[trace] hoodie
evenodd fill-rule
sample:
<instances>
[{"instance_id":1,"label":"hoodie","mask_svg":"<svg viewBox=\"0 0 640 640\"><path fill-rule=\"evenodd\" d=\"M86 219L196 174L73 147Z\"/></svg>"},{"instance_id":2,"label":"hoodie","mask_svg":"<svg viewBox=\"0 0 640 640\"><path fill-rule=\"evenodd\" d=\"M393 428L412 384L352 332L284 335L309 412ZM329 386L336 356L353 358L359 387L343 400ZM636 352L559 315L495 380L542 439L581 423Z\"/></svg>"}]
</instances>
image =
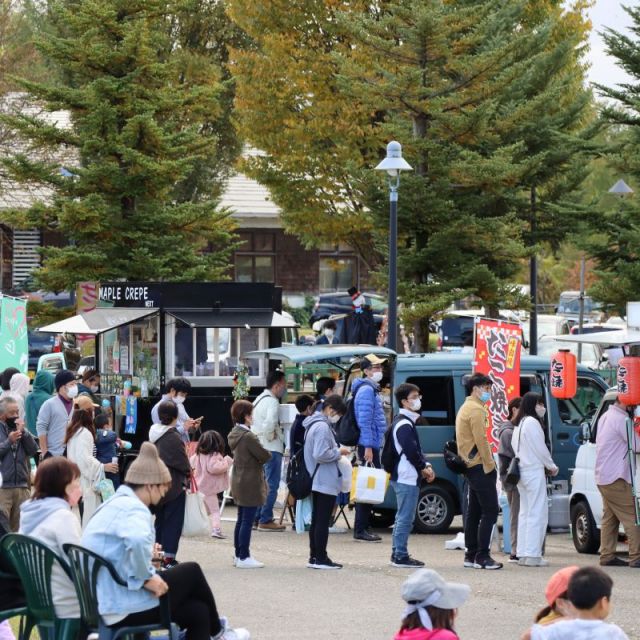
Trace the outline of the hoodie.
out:
<instances>
[{"instance_id":1,"label":"hoodie","mask_svg":"<svg viewBox=\"0 0 640 640\"><path fill-rule=\"evenodd\" d=\"M27 397L25 401L25 416L26 426L33 435L37 435L36 426L36 420L42 404L53 396L55 389L55 384L54 377L49 371L41 370L37 372L34 381L32 391Z\"/></svg>"},{"instance_id":2,"label":"hoodie","mask_svg":"<svg viewBox=\"0 0 640 640\"><path fill-rule=\"evenodd\" d=\"M352 385L352 392L354 396L354 406L356 421L360 431L359 445L366 448L381 449L387 426L379 385L366 377L356 379Z\"/></svg>"},{"instance_id":3,"label":"hoodie","mask_svg":"<svg viewBox=\"0 0 640 640\"><path fill-rule=\"evenodd\" d=\"M63 545L68 543L80 545L81 539L81 531L79 519L72 513L70 505L64 500L59 498L50 497L45 499L29 500L21 505L21 512L19 533L33 537L50 547L58 556L65 557ZM61 618L80 618L80 611L75 589L71 581L64 571L58 564L54 562L51 575L51 584L56 615Z\"/></svg>"},{"instance_id":4,"label":"hoodie","mask_svg":"<svg viewBox=\"0 0 640 640\"><path fill-rule=\"evenodd\" d=\"M187 487L191 472L191 466L182 439L175 426L169 425L153 424L149 432L149 440L156 446L159 456L169 469L172 480L171 487L159 504L163 505L177 498Z\"/></svg>"},{"instance_id":5,"label":"hoodie","mask_svg":"<svg viewBox=\"0 0 640 640\"><path fill-rule=\"evenodd\" d=\"M312 490L324 494L337 496L341 490L341 474L337 465L341 455L329 421L325 415L316 413L306 418L303 423L305 430L304 455L305 463L308 473L313 477Z\"/></svg>"},{"instance_id":6,"label":"hoodie","mask_svg":"<svg viewBox=\"0 0 640 640\"><path fill-rule=\"evenodd\" d=\"M30 380L27 375L20 373L15 373L10 380L10 389L9 394L15 399L18 404L19 410L19 419L25 419L25 400L29 393Z\"/></svg>"},{"instance_id":7,"label":"hoodie","mask_svg":"<svg viewBox=\"0 0 640 640\"><path fill-rule=\"evenodd\" d=\"M502 483L504 484L509 465L515 454L511 442L513 434L514 426L510 421L505 421L499 428L499 445L498 449L499 465L499 475Z\"/></svg>"}]
</instances>

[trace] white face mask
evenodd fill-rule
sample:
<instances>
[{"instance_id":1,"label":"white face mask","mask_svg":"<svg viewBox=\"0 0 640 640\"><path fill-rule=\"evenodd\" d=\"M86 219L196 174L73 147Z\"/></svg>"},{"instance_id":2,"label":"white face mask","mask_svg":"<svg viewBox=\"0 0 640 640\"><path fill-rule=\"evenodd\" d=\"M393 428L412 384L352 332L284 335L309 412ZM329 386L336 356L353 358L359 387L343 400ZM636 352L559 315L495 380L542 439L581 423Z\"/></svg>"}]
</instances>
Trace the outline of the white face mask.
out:
<instances>
[{"instance_id":1,"label":"white face mask","mask_svg":"<svg viewBox=\"0 0 640 640\"><path fill-rule=\"evenodd\" d=\"M371 378L374 382L378 383L382 380L383 376L383 375L382 371L377 371L372 374Z\"/></svg>"},{"instance_id":2,"label":"white face mask","mask_svg":"<svg viewBox=\"0 0 640 640\"><path fill-rule=\"evenodd\" d=\"M97 393L99 389L99 386L97 385L92 385L90 388L91 392L93 393Z\"/></svg>"},{"instance_id":3,"label":"white face mask","mask_svg":"<svg viewBox=\"0 0 640 640\"><path fill-rule=\"evenodd\" d=\"M332 329L325 329L324 332L325 336L329 339L332 339L334 335L334 330Z\"/></svg>"},{"instance_id":4,"label":"white face mask","mask_svg":"<svg viewBox=\"0 0 640 640\"><path fill-rule=\"evenodd\" d=\"M544 418L545 414L546 414L546 409L545 407L541 405L537 405L535 410L537 415L540 419Z\"/></svg>"},{"instance_id":5,"label":"white face mask","mask_svg":"<svg viewBox=\"0 0 640 640\"><path fill-rule=\"evenodd\" d=\"M74 398L78 396L78 389L77 385L73 385L75 386L67 387L67 393L68 397L73 399Z\"/></svg>"},{"instance_id":6,"label":"white face mask","mask_svg":"<svg viewBox=\"0 0 640 640\"><path fill-rule=\"evenodd\" d=\"M333 424L337 424L340 420L341 416L337 414L336 414L329 416L329 421Z\"/></svg>"},{"instance_id":7,"label":"white face mask","mask_svg":"<svg viewBox=\"0 0 640 640\"><path fill-rule=\"evenodd\" d=\"M410 408L415 412L416 412L420 411L421 407L421 400L418 398L410 401Z\"/></svg>"},{"instance_id":8,"label":"white face mask","mask_svg":"<svg viewBox=\"0 0 640 640\"><path fill-rule=\"evenodd\" d=\"M185 400L185 396L180 395L176 395L173 399L174 402L179 405L183 404Z\"/></svg>"}]
</instances>

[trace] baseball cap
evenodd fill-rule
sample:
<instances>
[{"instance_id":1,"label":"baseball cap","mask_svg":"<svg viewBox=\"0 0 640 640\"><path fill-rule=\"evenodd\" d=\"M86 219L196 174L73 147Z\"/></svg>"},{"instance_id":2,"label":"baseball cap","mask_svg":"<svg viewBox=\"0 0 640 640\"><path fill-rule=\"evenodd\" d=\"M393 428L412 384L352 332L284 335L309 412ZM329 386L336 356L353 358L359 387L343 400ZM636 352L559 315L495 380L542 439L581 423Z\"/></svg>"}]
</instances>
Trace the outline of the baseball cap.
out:
<instances>
[{"instance_id":1,"label":"baseball cap","mask_svg":"<svg viewBox=\"0 0 640 640\"><path fill-rule=\"evenodd\" d=\"M412 574L405 582L402 587L402 598L409 603L420 603L430 598L433 606L444 609L457 609L468 599L471 590L469 586L461 583L446 582L436 571L429 569L420 569Z\"/></svg>"},{"instance_id":2,"label":"baseball cap","mask_svg":"<svg viewBox=\"0 0 640 640\"><path fill-rule=\"evenodd\" d=\"M360 363L360 368L363 370L375 365L381 365L388 360L385 358L380 358L373 353L367 355L363 357Z\"/></svg>"},{"instance_id":3,"label":"baseball cap","mask_svg":"<svg viewBox=\"0 0 640 640\"><path fill-rule=\"evenodd\" d=\"M549 606L553 607L557 599L567 592L569 582L571 577L579 568L578 566L572 565L559 570L552 575L547 584L545 591L545 597Z\"/></svg>"},{"instance_id":4,"label":"baseball cap","mask_svg":"<svg viewBox=\"0 0 640 640\"><path fill-rule=\"evenodd\" d=\"M84 394L79 396L74 399L74 406L79 409L84 410L90 410L99 406L99 405L92 402L91 398L87 395Z\"/></svg>"}]
</instances>

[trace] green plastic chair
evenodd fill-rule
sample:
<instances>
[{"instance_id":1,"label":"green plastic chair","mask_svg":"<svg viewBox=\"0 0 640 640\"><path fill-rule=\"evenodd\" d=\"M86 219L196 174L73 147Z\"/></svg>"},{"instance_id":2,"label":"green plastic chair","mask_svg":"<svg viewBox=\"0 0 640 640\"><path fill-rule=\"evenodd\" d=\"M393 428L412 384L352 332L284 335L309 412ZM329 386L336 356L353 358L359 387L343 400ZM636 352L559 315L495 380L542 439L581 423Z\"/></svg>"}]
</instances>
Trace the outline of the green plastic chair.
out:
<instances>
[{"instance_id":1,"label":"green plastic chair","mask_svg":"<svg viewBox=\"0 0 640 640\"><path fill-rule=\"evenodd\" d=\"M177 625L171 622L169 599L168 594L159 599L159 604L161 621L155 624L135 626L109 627L103 621L99 613L98 604L99 598L97 584L98 576L101 570L107 571L115 582L123 587L127 587L127 582L120 577L112 563L101 556L83 547L72 544L65 544L63 548L69 560L72 577L80 605L83 624L90 632L98 632L100 640L117 640L121 638L139 635L148 635L151 631L167 630L170 640L178 640L179 630Z\"/></svg>"},{"instance_id":2,"label":"green plastic chair","mask_svg":"<svg viewBox=\"0 0 640 640\"><path fill-rule=\"evenodd\" d=\"M49 547L37 540L28 536L10 533L4 536L0 541L0 551L9 559L21 581L25 592L27 602L24 635L25 640L29 638L34 626L38 627L41 640L76 640L80 627L80 619L63 619L56 616L52 597L51 572L55 561L72 579L68 564Z\"/></svg>"}]
</instances>

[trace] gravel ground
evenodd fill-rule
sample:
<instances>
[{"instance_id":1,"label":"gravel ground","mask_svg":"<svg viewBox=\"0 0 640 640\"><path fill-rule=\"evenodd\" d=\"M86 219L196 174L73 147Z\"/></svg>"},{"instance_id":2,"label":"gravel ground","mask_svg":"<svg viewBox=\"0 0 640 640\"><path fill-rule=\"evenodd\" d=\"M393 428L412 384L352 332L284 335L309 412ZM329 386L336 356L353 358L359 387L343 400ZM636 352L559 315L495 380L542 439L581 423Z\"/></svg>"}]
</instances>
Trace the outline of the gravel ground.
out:
<instances>
[{"instance_id":1,"label":"gravel ground","mask_svg":"<svg viewBox=\"0 0 640 640\"><path fill-rule=\"evenodd\" d=\"M212 587L221 613L228 616L233 625L247 627L255 640L298 639L347 639L351 640L390 639L398 629L403 605L399 588L411 571L389 566L390 546L390 529L380 532L384 540L379 544L355 542L350 533L330 535L328 552L332 559L345 565L342 571L316 571L305 568L308 555L308 537L288 530L283 533L253 532L251 554L266 564L265 569L241 570L233 568L233 522L223 521L223 530L230 536L226 541L203 538L183 539L178 558L183 561L194 560L200 563ZM463 640L516 640L528 625L536 611L544 605L544 590L547 580L554 571L569 564L588 565L597 563L597 556L580 555L575 552L569 534L554 534L547 538L547 558L552 565L547 568L527 568L509 564L501 571L484 571L462 568L462 551L444 551L444 541L452 538L459 529L454 528L449 535L413 535L410 540L410 552L451 581L465 582L472 587L472 597L459 613L456 629ZM640 639L640 622L633 612L638 612L640 571L626 568L613 568L608 570L614 581L612 621L620 625L631 639ZM225 513L225 518L235 518L232 506ZM497 559L504 559L501 553L493 553Z\"/></svg>"}]
</instances>

